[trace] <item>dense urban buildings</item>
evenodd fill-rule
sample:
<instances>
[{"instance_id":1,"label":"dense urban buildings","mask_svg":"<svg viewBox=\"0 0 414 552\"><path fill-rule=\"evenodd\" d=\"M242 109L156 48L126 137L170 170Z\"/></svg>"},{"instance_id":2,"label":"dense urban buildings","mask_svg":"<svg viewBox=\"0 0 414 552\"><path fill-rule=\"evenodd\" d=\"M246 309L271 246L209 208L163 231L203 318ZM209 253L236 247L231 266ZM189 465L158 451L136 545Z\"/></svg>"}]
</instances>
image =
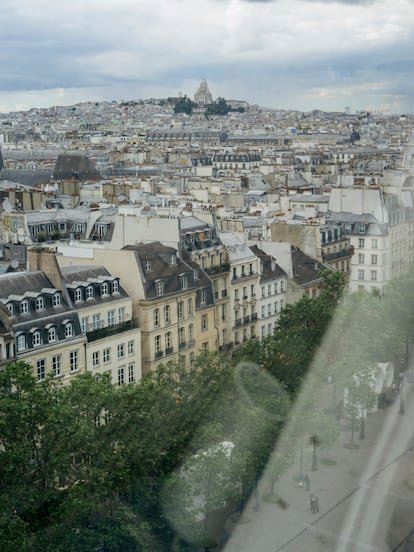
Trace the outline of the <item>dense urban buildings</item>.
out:
<instances>
[{"instance_id":1,"label":"dense urban buildings","mask_svg":"<svg viewBox=\"0 0 414 552\"><path fill-rule=\"evenodd\" d=\"M267 109L239 100L226 100L226 113L212 115L208 108L216 102L204 78L193 95L195 107L191 113L176 113L177 98L88 103L0 115L0 264L2 339L0 362L25 358L32 364L40 380L49 372L66 380L73 374L84 370L99 374L110 369L113 384L134 382L164 363L175 361L188 370L203 349L229 354L246 341L272 335L283 307L296 302L301 296L318 297L323 270L345 272L350 288L382 295L389 280L405 272L414 259L414 211L412 177L413 117L363 112L304 112ZM55 349L67 359L61 366L71 366L77 350L76 369L57 368ZM27 323L33 311L40 323Z\"/></svg>"}]
</instances>

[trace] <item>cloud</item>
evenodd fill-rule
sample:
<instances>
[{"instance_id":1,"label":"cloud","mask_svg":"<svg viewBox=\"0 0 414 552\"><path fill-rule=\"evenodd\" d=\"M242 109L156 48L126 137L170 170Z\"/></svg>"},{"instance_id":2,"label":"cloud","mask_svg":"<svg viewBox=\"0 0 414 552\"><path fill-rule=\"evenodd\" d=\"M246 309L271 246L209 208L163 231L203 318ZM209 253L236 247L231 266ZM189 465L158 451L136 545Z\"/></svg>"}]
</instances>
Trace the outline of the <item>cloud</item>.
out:
<instances>
[{"instance_id":1,"label":"cloud","mask_svg":"<svg viewBox=\"0 0 414 552\"><path fill-rule=\"evenodd\" d=\"M124 97L132 91L137 95L153 91L192 92L183 87L196 84L203 75L232 97L245 97L258 103L260 98L272 101L271 87L285 93L287 98L300 98L300 90L314 90L319 85L321 89L329 89L334 79L338 86L357 86L365 79L387 83L392 73L397 87L404 86L412 66L411 53L414 47L414 4L408 1L382 0L369 1L343 0L249 0L159 0L155 2L147 0L119 0L116 4L110 0L62 0L58 3L47 0L22 0L18 1L2 0L2 34L0 38L0 59L2 70L0 86L4 96L21 91L51 91L50 97L56 98L55 89L67 90L65 98L73 97L75 90L98 91L104 96L118 92Z\"/></svg>"}]
</instances>

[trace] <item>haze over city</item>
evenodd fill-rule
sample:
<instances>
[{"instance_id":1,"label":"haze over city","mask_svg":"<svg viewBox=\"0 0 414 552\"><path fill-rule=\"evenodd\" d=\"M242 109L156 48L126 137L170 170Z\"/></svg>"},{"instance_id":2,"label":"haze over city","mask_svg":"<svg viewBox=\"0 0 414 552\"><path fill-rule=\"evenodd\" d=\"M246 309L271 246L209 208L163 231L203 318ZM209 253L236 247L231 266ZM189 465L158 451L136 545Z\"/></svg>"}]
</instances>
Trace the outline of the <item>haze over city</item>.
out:
<instances>
[{"instance_id":1,"label":"haze over city","mask_svg":"<svg viewBox=\"0 0 414 552\"><path fill-rule=\"evenodd\" d=\"M6 0L2 4L2 77L0 87L0 111L4 112L56 105L70 105L76 102L174 96L180 92L191 96L203 75L207 78L214 97L222 96L280 109L343 111L345 105L354 110L365 109L395 113L413 112L413 94L410 80L413 64L412 53L414 45L414 4L407 0L272 0L268 1L228 0L179 0L151 2L144 0L96 1L82 2L78 0L55 3L48 0L14 2Z\"/></svg>"}]
</instances>

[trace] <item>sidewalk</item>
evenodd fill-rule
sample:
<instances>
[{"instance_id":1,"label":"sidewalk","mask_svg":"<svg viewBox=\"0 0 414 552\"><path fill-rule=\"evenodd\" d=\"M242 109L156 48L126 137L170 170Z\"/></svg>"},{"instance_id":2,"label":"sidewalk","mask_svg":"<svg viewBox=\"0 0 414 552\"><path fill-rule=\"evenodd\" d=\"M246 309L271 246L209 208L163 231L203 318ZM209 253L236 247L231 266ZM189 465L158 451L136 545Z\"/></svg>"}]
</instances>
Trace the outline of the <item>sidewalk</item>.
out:
<instances>
[{"instance_id":1,"label":"sidewalk","mask_svg":"<svg viewBox=\"0 0 414 552\"><path fill-rule=\"evenodd\" d=\"M414 457L407 451L413 446L414 418L414 384L406 384L404 391L405 405L405 414L399 414L399 397L390 407L368 415L366 421L366 439L360 440L355 435L355 443L359 445L359 450L351 450L342 446L350 441L350 431L342 432L336 445L327 452L318 450L319 459L326 457L336 461L335 465L325 465L320 462L318 471L311 471L312 447L306 448L304 456L304 471L311 479L309 492L296 481L299 471L298 459L275 485L275 491L289 506L282 510L279 505L261 500L258 512L254 508L254 500L249 501L243 516L250 521L244 524L235 524L229 520L226 526L232 534L225 548L225 552L346 552L362 550L391 551L414 527L414 474L412 487L406 482L414 468ZM319 514L311 513L309 503L310 492L319 496ZM259 498L270 491L270 482L262 480L259 485ZM412 507L413 515L406 515L404 524L400 521ZM394 512L400 512L396 521Z\"/></svg>"}]
</instances>

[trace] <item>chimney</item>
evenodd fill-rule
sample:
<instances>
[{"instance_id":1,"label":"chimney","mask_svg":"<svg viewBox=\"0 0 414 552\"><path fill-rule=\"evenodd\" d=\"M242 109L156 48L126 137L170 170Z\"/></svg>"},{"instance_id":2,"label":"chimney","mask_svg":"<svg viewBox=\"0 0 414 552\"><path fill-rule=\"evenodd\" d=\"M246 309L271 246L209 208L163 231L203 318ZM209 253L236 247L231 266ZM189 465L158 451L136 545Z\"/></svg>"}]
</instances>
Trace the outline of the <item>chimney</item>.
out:
<instances>
[{"instance_id":1,"label":"chimney","mask_svg":"<svg viewBox=\"0 0 414 552\"><path fill-rule=\"evenodd\" d=\"M65 287L59 265L56 258L57 254L55 251L39 247L33 247L28 249L28 261L27 265L29 270L33 271L38 270L43 271L48 277L56 288L64 291Z\"/></svg>"}]
</instances>

